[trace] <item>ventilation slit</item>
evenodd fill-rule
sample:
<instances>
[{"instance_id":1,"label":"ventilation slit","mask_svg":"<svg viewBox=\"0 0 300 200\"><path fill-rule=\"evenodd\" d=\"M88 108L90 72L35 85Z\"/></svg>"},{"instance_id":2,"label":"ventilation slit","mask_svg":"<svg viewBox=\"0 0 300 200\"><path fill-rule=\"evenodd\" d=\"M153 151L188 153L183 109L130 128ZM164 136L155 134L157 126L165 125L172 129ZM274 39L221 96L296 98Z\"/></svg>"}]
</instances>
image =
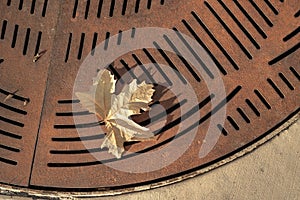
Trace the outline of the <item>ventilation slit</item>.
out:
<instances>
[{"instance_id":1,"label":"ventilation slit","mask_svg":"<svg viewBox=\"0 0 300 200\"><path fill-rule=\"evenodd\" d=\"M16 108L10 106L2 103L0 101L0 107L4 108L13 112L24 115L27 115L27 112L23 110Z\"/></svg>"},{"instance_id":2,"label":"ventilation slit","mask_svg":"<svg viewBox=\"0 0 300 200\"><path fill-rule=\"evenodd\" d=\"M270 20L258 6L253 0L249 0L249 1L251 4L256 10L264 20L267 24L268 26L273 27L273 24Z\"/></svg>"},{"instance_id":3,"label":"ventilation slit","mask_svg":"<svg viewBox=\"0 0 300 200\"><path fill-rule=\"evenodd\" d=\"M120 30L118 34L117 46L118 45L120 45L122 40L122 31Z\"/></svg>"},{"instance_id":4,"label":"ventilation slit","mask_svg":"<svg viewBox=\"0 0 300 200\"><path fill-rule=\"evenodd\" d=\"M247 104L256 115L258 117L260 117L260 113L253 103L248 99L245 100L245 101Z\"/></svg>"},{"instance_id":5,"label":"ventilation slit","mask_svg":"<svg viewBox=\"0 0 300 200\"><path fill-rule=\"evenodd\" d=\"M138 79L129 66L122 58L120 61L120 62L125 68L131 76L132 78L137 80L138 83L140 83L139 79Z\"/></svg>"},{"instance_id":6,"label":"ventilation slit","mask_svg":"<svg viewBox=\"0 0 300 200\"><path fill-rule=\"evenodd\" d=\"M190 45L181 34L176 28L173 28L173 29L177 35L180 39L193 55L196 59L197 61L201 66L207 74L209 77L213 79L214 77L214 75L212 73L201 59L199 56Z\"/></svg>"},{"instance_id":7,"label":"ventilation slit","mask_svg":"<svg viewBox=\"0 0 300 200\"><path fill-rule=\"evenodd\" d=\"M140 4L140 0L136 0L135 11L135 13L138 13Z\"/></svg>"},{"instance_id":8,"label":"ventilation slit","mask_svg":"<svg viewBox=\"0 0 300 200\"><path fill-rule=\"evenodd\" d=\"M276 92L279 96L279 97L283 99L284 97L283 93L281 91L273 81L269 78L267 80L268 82Z\"/></svg>"},{"instance_id":9,"label":"ventilation slit","mask_svg":"<svg viewBox=\"0 0 300 200\"><path fill-rule=\"evenodd\" d=\"M215 63L217 67L223 75L227 75L227 72L226 71L220 63L208 48L195 32L189 24L184 20L182 20L182 22L188 30L193 36L197 41L206 51L212 59L214 63Z\"/></svg>"},{"instance_id":10,"label":"ventilation slit","mask_svg":"<svg viewBox=\"0 0 300 200\"><path fill-rule=\"evenodd\" d=\"M249 52L236 36L226 24L216 12L210 5L211 4L207 4L209 3L205 1L204 3L211 12L219 22L225 29L229 35L230 35L240 48L246 56L250 59L252 59L252 55Z\"/></svg>"},{"instance_id":11,"label":"ventilation slit","mask_svg":"<svg viewBox=\"0 0 300 200\"><path fill-rule=\"evenodd\" d=\"M27 28L25 39L23 51L23 55L26 55L29 41L30 35L30 30L31 32L30 28Z\"/></svg>"},{"instance_id":12,"label":"ventilation slit","mask_svg":"<svg viewBox=\"0 0 300 200\"><path fill-rule=\"evenodd\" d=\"M14 148L15 147L11 147L4 145L0 144L0 148L13 152L20 152L20 149Z\"/></svg>"},{"instance_id":13,"label":"ventilation slit","mask_svg":"<svg viewBox=\"0 0 300 200\"><path fill-rule=\"evenodd\" d=\"M217 125L218 128L225 137L226 135L227 137L228 133L224 127L220 124Z\"/></svg>"},{"instance_id":14,"label":"ventilation slit","mask_svg":"<svg viewBox=\"0 0 300 200\"><path fill-rule=\"evenodd\" d=\"M87 19L88 17L89 10L90 6L90 0L87 0L86 4L85 17L83 18Z\"/></svg>"},{"instance_id":15,"label":"ventilation slit","mask_svg":"<svg viewBox=\"0 0 300 200\"><path fill-rule=\"evenodd\" d=\"M111 17L113 17L113 15L115 4L115 0L111 0L111 3L109 15Z\"/></svg>"},{"instance_id":16,"label":"ventilation slit","mask_svg":"<svg viewBox=\"0 0 300 200\"><path fill-rule=\"evenodd\" d=\"M97 43L98 33L95 32L93 37L92 46L91 55L93 56L95 52L95 50Z\"/></svg>"},{"instance_id":17,"label":"ventilation slit","mask_svg":"<svg viewBox=\"0 0 300 200\"><path fill-rule=\"evenodd\" d=\"M68 43L66 51L65 62L67 62L69 57L71 45L72 39L72 32L71 34L70 32L69 37Z\"/></svg>"},{"instance_id":18,"label":"ventilation slit","mask_svg":"<svg viewBox=\"0 0 300 200\"><path fill-rule=\"evenodd\" d=\"M300 16L300 10L298 10L294 15L295 19L296 18Z\"/></svg>"},{"instance_id":19,"label":"ventilation slit","mask_svg":"<svg viewBox=\"0 0 300 200\"><path fill-rule=\"evenodd\" d=\"M264 32L253 19L248 13L241 5L238 1L239 0L233 0L234 2L242 13L243 13L253 26L261 36L265 39L267 38L267 36Z\"/></svg>"},{"instance_id":20,"label":"ventilation slit","mask_svg":"<svg viewBox=\"0 0 300 200\"><path fill-rule=\"evenodd\" d=\"M103 0L99 0L98 8L97 13L97 18L100 18L103 4Z\"/></svg>"},{"instance_id":21,"label":"ventilation slit","mask_svg":"<svg viewBox=\"0 0 300 200\"><path fill-rule=\"evenodd\" d=\"M15 25L13 36L13 38L12 42L11 47L14 48L16 44L18 32L19 25Z\"/></svg>"},{"instance_id":22,"label":"ventilation slit","mask_svg":"<svg viewBox=\"0 0 300 200\"><path fill-rule=\"evenodd\" d=\"M264 97L258 90L254 90L254 92L260 100L265 106L267 109L271 109L271 106L270 105Z\"/></svg>"},{"instance_id":23,"label":"ventilation slit","mask_svg":"<svg viewBox=\"0 0 300 200\"><path fill-rule=\"evenodd\" d=\"M16 126L20 127L24 127L24 124L10 119L0 116L0 121L2 121Z\"/></svg>"},{"instance_id":24,"label":"ventilation slit","mask_svg":"<svg viewBox=\"0 0 300 200\"><path fill-rule=\"evenodd\" d=\"M279 73L279 76L282 80L289 88L290 90L294 90L295 88L294 87L289 80L285 77L283 73Z\"/></svg>"},{"instance_id":25,"label":"ventilation slit","mask_svg":"<svg viewBox=\"0 0 300 200\"><path fill-rule=\"evenodd\" d=\"M173 85L173 84L168 77L161 68L160 66L150 53L147 49L143 48L143 50L146 55L153 64L164 78L170 87L171 86Z\"/></svg>"},{"instance_id":26,"label":"ventilation slit","mask_svg":"<svg viewBox=\"0 0 300 200\"><path fill-rule=\"evenodd\" d=\"M75 18L76 16L78 5L78 0L75 0L75 1L73 9L72 18Z\"/></svg>"},{"instance_id":27,"label":"ventilation slit","mask_svg":"<svg viewBox=\"0 0 300 200\"><path fill-rule=\"evenodd\" d=\"M2 130L0 130L0 134L5 136L8 137L20 140L21 138L22 140L22 136L12 133Z\"/></svg>"},{"instance_id":28,"label":"ventilation slit","mask_svg":"<svg viewBox=\"0 0 300 200\"><path fill-rule=\"evenodd\" d=\"M124 0L122 8L122 15L125 15L126 13L127 6L128 0Z\"/></svg>"},{"instance_id":29,"label":"ventilation slit","mask_svg":"<svg viewBox=\"0 0 300 200\"><path fill-rule=\"evenodd\" d=\"M139 58L134 54L132 54L132 56L139 66L143 71L146 76L147 76L150 81L150 82L155 83L155 81L152 76L149 72L145 67Z\"/></svg>"},{"instance_id":30,"label":"ventilation slit","mask_svg":"<svg viewBox=\"0 0 300 200\"><path fill-rule=\"evenodd\" d=\"M289 69L290 69L290 70L296 78L300 81L300 74L295 70L296 69L291 66Z\"/></svg>"},{"instance_id":31,"label":"ventilation slit","mask_svg":"<svg viewBox=\"0 0 300 200\"><path fill-rule=\"evenodd\" d=\"M264 1L267 5L272 11L275 15L278 15L280 13L278 11L272 4L269 0L264 0Z\"/></svg>"},{"instance_id":32,"label":"ventilation slit","mask_svg":"<svg viewBox=\"0 0 300 200\"><path fill-rule=\"evenodd\" d=\"M35 8L36 0L32 0L32 2L30 12L31 14L35 14L34 13Z\"/></svg>"},{"instance_id":33,"label":"ventilation slit","mask_svg":"<svg viewBox=\"0 0 300 200\"><path fill-rule=\"evenodd\" d=\"M6 29L7 25L7 20L4 20L2 24L1 35L0 39L2 39L3 40L5 36Z\"/></svg>"},{"instance_id":34,"label":"ventilation slit","mask_svg":"<svg viewBox=\"0 0 300 200\"><path fill-rule=\"evenodd\" d=\"M213 41L219 49L225 56L229 61L231 63L235 70L239 70L239 67L231 57L226 51L223 47L219 42L209 30L206 25L205 25L197 14L193 11L192 12L193 17L197 20L197 21L200 25L205 31Z\"/></svg>"},{"instance_id":35,"label":"ventilation slit","mask_svg":"<svg viewBox=\"0 0 300 200\"><path fill-rule=\"evenodd\" d=\"M44 3L42 13L42 17L45 17L48 3L48 0L45 0Z\"/></svg>"},{"instance_id":36,"label":"ventilation slit","mask_svg":"<svg viewBox=\"0 0 300 200\"><path fill-rule=\"evenodd\" d=\"M23 6L23 0L19 0L19 4L18 9L21 10L22 10Z\"/></svg>"},{"instance_id":37,"label":"ventilation slit","mask_svg":"<svg viewBox=\"0 0 300 200\"><path fill-rule=\"evenodd\" d=\"M85 34L86 33L82 33L81 36L79 49L77 58L79 61L82 57L82 54L84 46Z\"/></svg>"},{"instance_id":38,"label":"ventilation slit","mask_svg":"<svg viewBox=\"0 0 300 200\"><path fill-rule=\"evenodd\" d=\"M246 114L241 108L237 108L237 112L239 113L246 123L250 123L250 119L249 118Z\"/></svg>"},{"instance_id":39,"label":"ventilation slit","mask_svg":"<svg viewBox=\"0 0 300 200\"><path fill-rule=\"evenodd\" d=\"M131 34L131 38L134 38L135 36L136 28L133 27L132 30Z\"/></svg>"},{"instance_id":40,"label":"ventilation slit","mask_svg":"<svg viewBox=\"0 0 300 200\"><path fill-rule=\"evenodd\" d=\"M256 49L260 49L260 46L259 45L249 32L247 30L240 22L237 18L225 4L226 3L224 3L220 0L217 1L221 4L224 9L235 22L238 26L244 33L250 41L256 48Z\"/></svg>"},{"instance_id":41,"label":"ventilation slit","mask_svg":"<svg viewBox=\"0 0 300 200\"><path fill-rule=\"evenodd\" d=\"M283 38L284 43L285 42L289 40L293 37L297 35L300 31L300 26L297 27L299 28L297 28L290 33L286 36Z\"/></svg>"},{"instance_id":42,"label":"ventilation slit","mask_svg":"<svg viewBox=\"0 0 300 200\"><path fill-rule=\"evenodd\" d=\"M174 63L171 60L167 55L156 42L153 42L153 43L155 47L159 52L164 59L165 59L168 64L174 71L178 77L182 82L183 84L187 84L187 81L185 79L178 70Z\"/></svg>"},{"instance_id":43,"label":"ventilation slit","mask_svg":"<svg viewBox=\"0 0 300 200\"><path fill-rule=\"evenodd\" d=\"M35 51L35 55L39 53L39 50L42 36L42 32L40 31L39 31L36 44Z\"/></svg>"},{"instance_id":44,"label":"ventilation slit","mask_svg":"<svg viewBox=\"0 0 300 200\"><path fill-rule=\"evenodd\" d=\"M106 38L104 48L104 50L107 50L108 48L109 40L110 36L110 32L107 32L106 34Z\"/></svg>"},{"instance_id":45,"label":"ventilation slit","mask_svg":"<svg viewBox=\"0 0 300 200\"><path fill-rule=\"evenodd\" d=\"M147 9L151 9L151 6L152 0L148 0L147 5Z\"/></svg>"},{"instance_id":46,"label":"ventilation slit","mask_svg":"<svg viewBox=\"0 0 300 200\"><path fill-rule=\"evenodd\" d=\"M239 130L240 129L238 125L234 119L232 117L228 116L227 115L227 119L234 128L235 130Z\"/></svg>"},{"instance_id":47,"label":"ventilation slit","mask_svg":"<svg viewBox=\"0 0 300 200\"><path fill-rule=\"evenodd\" d=\"M200 82L201 80L199 76L198 76L194 70L190 65L183 57L179 51L166 35L163 36L165 40L166 40L169 45L174 51L178 57L186 67L194 78L195 78L196 81Z\"/></svg>"},{"instance_id":48,"label":"ventilation slit","mask_svg":"<svg viewBox=\"0 0 300 200\"><path fill-rule=\"evenodd\" d=\"M120 75L115 69L111 63L108 67L117 79L119 81L120 81L121 84L124 84L124 82Z\"/></svg>"},{"instance_id":49,"label":"ventilation slit","mask_svg":"<svg viewBox=\"0 0 300 200\"><path fill-rule=\"evenodd\" d=\"M297 44L285 52L284 52L275 58L268 62L269 65L272 65L287 57L291 54L298 50L300 47L300 42L297 43Z\"/></svg>"},{"instance_id":50,"label":"ventilation slit","mask_svg":"<svg viewBox=\"0 0 300 200\"><path fill-rule=\"evenodd\" d=\"M1 162L12 165L17 165L17 162L12 160L7 159L0 157L0 162Z\"/></svg>"}]
</instances>

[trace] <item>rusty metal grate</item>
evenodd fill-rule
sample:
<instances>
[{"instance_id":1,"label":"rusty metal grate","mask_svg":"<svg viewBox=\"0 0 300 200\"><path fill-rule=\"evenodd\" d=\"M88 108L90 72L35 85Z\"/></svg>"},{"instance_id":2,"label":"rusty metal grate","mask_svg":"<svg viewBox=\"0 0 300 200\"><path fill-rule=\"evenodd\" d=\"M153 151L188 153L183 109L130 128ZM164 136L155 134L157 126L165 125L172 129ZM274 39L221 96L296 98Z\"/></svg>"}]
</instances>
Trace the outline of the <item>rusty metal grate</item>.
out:
<instances>
[{"instance_id":1,"label":"rusty metal grate","mask_svg":"<svg viewBox=\"0 0 300 200\"><path fill-rule=\"evenodd\" d=\"M9 0L0 2L0 63L0 183L36 189L72 191L113 190L157 183L188 174L223 160L267 136L280 125L299 113L300 100L299 33L299 20L300 6L298 0L271 0L227 1L223 0L211 1L188 0L184 1L162 0L84 0L53 1L43 0ZM194 50L180 33L188 35L206 50L223 79L227 96L213 108L211 101L218 96L218 88L209 92L202 77L207 76L211 79L215 78L210 65L205 68L206 75L197 73L192 65L184 57L159 49L161 43L153 41L153 47L136 50L120 57L109 68L118 78L133 66L142 66L146 63L152 63L171 86L173 82L164 73L163 64L177 70L176 80L183 84L190 83L197 92L198 101L185 113L180 113L180 106L189 100L171 102L157 98L168 114L169 122L155 134L162 135L158 141L128 144L127 148L134 152L144 153L154 151L165 146L174 139L174 134L182 123L186 123L194 113L200 113L200 118L187 129L180 133L175 139L180 140L192 129L197 129L197 135L188 150L174 163L154 172L137 174L115 170L104 164L121 161L111 158L99 161L90 153L103 154L100 145L104 135L93 131L99 124L89 120L91 115L81 107L78 100L72 97L73 86L79 67L86 56L95 54L95 47L106 39L105 50L122 44L123 31L131 30L133 37L136 29L142 27L160 27L172 29L178 36L177 41L187 48L187 52L197 58ZM225 124L213 124L215 132L221 133L218 143L207 157L200 159L198 153L212 116L216 114L223 106L227 107ZM178 48L172 39L165 36L160 40L176 52ZM145 127L152 122L144 115L136 120ZM76 127L90 130L86 137L79 137ZM32 62L34 55L44 50L48 50L36 63ZM85 118L86 124L74 124L74 117ZM118 43L112 43L109 37L118 34ZM93 148L87 150L83 142L89 142ZM1 101L14 92L14 96L5 102ZM73 112L73 106L81 112ZM155 118L160 119L160 113Z\"/></svg>"}]
</instances>

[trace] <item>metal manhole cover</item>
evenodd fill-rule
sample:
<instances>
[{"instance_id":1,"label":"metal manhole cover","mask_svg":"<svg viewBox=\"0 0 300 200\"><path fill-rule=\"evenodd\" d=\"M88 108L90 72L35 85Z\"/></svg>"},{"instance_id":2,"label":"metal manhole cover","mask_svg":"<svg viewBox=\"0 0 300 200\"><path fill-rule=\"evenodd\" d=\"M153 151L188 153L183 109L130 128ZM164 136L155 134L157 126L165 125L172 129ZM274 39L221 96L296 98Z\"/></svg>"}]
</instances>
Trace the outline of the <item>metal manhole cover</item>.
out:
<instances>
[{"instance_id":1,"label":"metal manhole cover","mask_svg":"<svg viewBox=\"0 0 300 200\"><path fill-rule=\"evenodd\" d=\"M239 154L250 146L271 136L273 131L292 118L298 115L300 102L299 89L300 85L299 50L299 24L300 6L297 0L286 1L282 0L217 1L129 0L120 1L110 0L61 1L35 0L8 0L0 2L0 72L1 76L0 85L0 182L6 185L23 187L35 190L66 191L103 191L108 194L120 189L124 192L150 185L160 185L175 181L198 173L202 169L210 169L218 163L226 162L229 157ZM166 92L157 84L157 92L153 106L158 113L146 113L133 119L146 126L156 127L157 141L126 144L127 151L122 160L115 159L99 148L105 135L98 132L99 126L72 95L76 76L86 57L92 58L96 56L113 55L112 49L120 49L127 45L129 32L133 43L137 41L141 44L155 33L138 32L141 27L167 28L174 36L164 34L152 42L152 46L141 47L126 53L113 60L109 68L118 79L128 71L132 77L140 77L130 68L142 72L141 79L151 80L154 76L160 76L170 87L164 87ZM173 162L163 165L165 160L175 154L190 133L195 133L187 149ZM152 153L157 156L147 158L146 163L135 163L134 168L125 170L115 167L142 157ZM210 135L219 137L215 145L202 157L200 151L211 140ZM194 100L184 92L176 96L176 90L183 90L191 86L195 96ZM224 122L215 123L214 118L224 113ZM171 144L178 146L158 155L159 151L167 148ZM199 49L204 50L210 61L204 61ZM33 63L34 55L44 53L37 61ZM219 80L223 83L224 94L217 83ZM161 162L163 167L156 169L154 166ZM76 119L79 119L85 123L78 124ZM196 62L191 62L187 57L192 58ZM96 70L87 74L97 74ZM83 87L88 87L88 83L83 83ZM83 136L78 130L84 130ZM170 50L160 49L164 46ZM150 166L147 172L145 165ZM144 67L150 63L150 68Z\"/></svg>"}]
</instances>

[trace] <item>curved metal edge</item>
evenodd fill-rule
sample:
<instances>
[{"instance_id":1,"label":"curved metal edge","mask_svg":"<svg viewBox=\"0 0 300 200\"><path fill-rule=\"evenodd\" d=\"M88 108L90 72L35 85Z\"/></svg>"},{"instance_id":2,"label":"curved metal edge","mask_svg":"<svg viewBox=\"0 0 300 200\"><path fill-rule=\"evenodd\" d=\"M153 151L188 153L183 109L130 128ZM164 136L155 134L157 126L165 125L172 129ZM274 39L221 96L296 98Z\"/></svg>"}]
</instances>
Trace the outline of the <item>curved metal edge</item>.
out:
<instances>
[{"instance_id":1,"label":"curved metal edge","mask_svg":"<svg viewBox=\"0 0 300 200\"><path fill-rule=\"evenodd\" d=\"M71 199L83 197L86 198L90 198L119 195L128 193L148 190L176 183L202 174L224 165L251 152L263 144L269 141L281 133L286 130L292 125L296 123L300 118L300 111L293 116L272 132L267 135L255 143L251 145L229 157L209 166L193 172L178 177L152 184L144 185L143 186L127 188L115 190L100 191L82 192L61 192L45 190L41 190L25 188L0 184L0 195L16 196L27 197L35 197L45 199Z\"/></svg>"}]
</instances>

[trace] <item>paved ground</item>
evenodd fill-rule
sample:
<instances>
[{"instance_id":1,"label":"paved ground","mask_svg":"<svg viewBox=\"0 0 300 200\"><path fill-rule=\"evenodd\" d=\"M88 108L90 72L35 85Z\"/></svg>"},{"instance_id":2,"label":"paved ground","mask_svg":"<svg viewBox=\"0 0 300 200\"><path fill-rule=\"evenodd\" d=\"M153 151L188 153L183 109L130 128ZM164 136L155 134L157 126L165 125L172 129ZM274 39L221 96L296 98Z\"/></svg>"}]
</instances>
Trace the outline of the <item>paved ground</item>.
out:
<instances>
[{"instance_id":1,"label":"paved ground","mask_svg":"<svg viewBox=\"0 0 300 200\"><path fill-rule=\"evenodd\" d=\"M283 132L270 141L249 154L228 164L203 175L175 184L152 190L113 197L98 198L101 200L155 200L178 200L185 199L196 200L200 199L213 200L234 199L238 200L263 199L265 200L270 199L279 200L284 199L295 200L300 199L300 120L294 124L287 130ZM0 199L24 199L26 198L4 196L0 196Z\"/></svg>"}]
</instances>

